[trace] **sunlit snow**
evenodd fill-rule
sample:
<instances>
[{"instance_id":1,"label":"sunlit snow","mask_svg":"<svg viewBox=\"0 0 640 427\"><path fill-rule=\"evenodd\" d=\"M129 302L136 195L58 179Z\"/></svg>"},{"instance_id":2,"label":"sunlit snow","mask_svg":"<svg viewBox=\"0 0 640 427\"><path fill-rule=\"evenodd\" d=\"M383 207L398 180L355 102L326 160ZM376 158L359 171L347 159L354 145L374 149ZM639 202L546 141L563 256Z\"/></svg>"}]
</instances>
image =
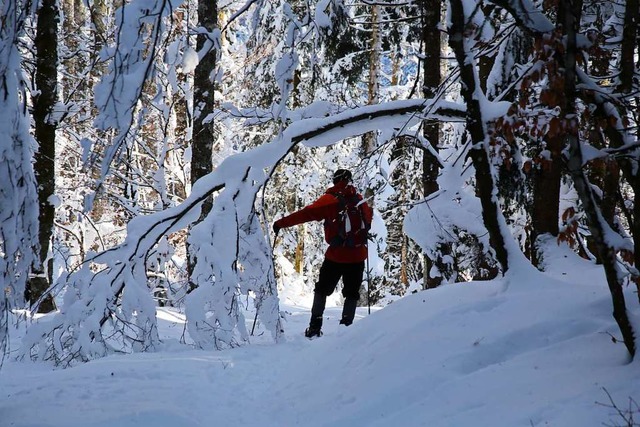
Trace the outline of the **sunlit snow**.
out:
<instances>
[{"instance_id":1,"label":"sunlit snow","mask_svg":"<svg viewBox=\"0 0 640 427\"><path fill-rule=\"evenodd\" d=\"M448 285L410 295L368 315L365 307L359 308L356 323L348 328L337 325L341 307L327 308L323 338L308 341L301 334L308 321L308 299L296 300L295 293L286 293L286 342L277 345L264 335L252 337L252 345L218 352L194 350L179 342L185 333L183 315L164 308L157 312L164 346L153 353L112 356L64 370L54 370L42 364L7 361L0 373L0 410L2 426L118 427L283 426L443 426L548 426L577 427L624 424L612 408L607 392L618 406L625 409L640 395L640 372L637 361L630 364L624 344L611 342L619 331L611 315L611 303L601 267L581 259L566 248L550 246L546 273L516 272L506 280ZM628 302L635 305L637 294L627 287ZM252 320L250 303L246 319Z\"/></svg>"}]
</instances>

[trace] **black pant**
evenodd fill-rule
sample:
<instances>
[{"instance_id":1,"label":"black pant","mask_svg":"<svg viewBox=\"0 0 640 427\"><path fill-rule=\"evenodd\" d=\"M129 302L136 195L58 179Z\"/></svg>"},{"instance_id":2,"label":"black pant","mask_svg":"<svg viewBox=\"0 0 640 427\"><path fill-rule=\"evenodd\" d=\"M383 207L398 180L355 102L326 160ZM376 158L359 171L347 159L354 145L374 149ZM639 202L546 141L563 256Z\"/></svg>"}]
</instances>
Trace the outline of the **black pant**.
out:
<instances>
[{"instance_id":1,"label":"black pant","mask_svg":"<svg viewBox=\"0 0 640 427\"><path fill-rule=\"evenodd\" d=\"M332 294L335 290L340 278L342 278L343 284L343 288L342 293L345 298L345 302L343 308L341 323L349 326L353 321L359 297L359 292L363 277L365 264L364 261L355 263L338 263L325 259L320 269L319 278L314 290L314 299L311 313L310 328L319 330L322 326L323 314L326 302L326 297Z\"/></svg>"}]
</instances>

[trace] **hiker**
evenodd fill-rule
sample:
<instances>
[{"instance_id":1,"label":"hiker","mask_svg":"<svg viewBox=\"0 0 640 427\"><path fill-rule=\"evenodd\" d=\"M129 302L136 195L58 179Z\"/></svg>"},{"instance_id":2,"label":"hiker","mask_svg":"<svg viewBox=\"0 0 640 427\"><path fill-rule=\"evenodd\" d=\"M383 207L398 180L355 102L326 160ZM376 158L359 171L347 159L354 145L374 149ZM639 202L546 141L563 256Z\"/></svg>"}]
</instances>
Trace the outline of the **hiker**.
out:
<instances>
[{"instance_id":1,"label":"hiker","mask_svg":"<svg viewBox=\"0 0 640 427\"><path fill-rule=\"evenodd\" d=\"M309 327L305 331L305 336L310 338L322 335L321 329L327 296L332 295L341 277L343 282L343 295L345 299L340 324L351 325L354 319L367 257L367 238L372 218L372 211L362 197L350 183L352 179L351 171L339 168L333 175L333 186L327 189L324 195L308 206L274 222L273 229L276 235L280 229L311 221L324 221L325 241L329 244L314 290L314 296Z\"/></svg>"}]
</instances>

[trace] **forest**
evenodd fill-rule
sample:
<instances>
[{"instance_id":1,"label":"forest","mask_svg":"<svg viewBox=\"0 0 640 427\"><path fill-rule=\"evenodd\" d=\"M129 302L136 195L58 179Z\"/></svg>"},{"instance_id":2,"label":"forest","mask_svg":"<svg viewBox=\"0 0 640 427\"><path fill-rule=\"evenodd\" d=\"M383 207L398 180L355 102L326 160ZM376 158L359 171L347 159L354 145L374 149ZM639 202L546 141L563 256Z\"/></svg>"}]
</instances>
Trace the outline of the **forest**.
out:
<instances>
[{"instance_id":1,"label":"forest","mask_svg":"<svg viewBox=\"0 0 640 427\"><path fill-rule=\"evenodd\" d=\"M384 306L419 290L508 276L516 267L546 269L549 244L566 246L604 269L619 339L633 359L638 336L628 310L640 300L625 300L625 287L640 288L640 0L18 0L0 0L0 180L0 273L3 281L0 299L0 348L5 355L13 322L29 322L18 356L68 366L119 352L149 352L159 346L157 307L173 307L186 315L185 340L199 349L224 349L244 345L257 330L280 342L285 334L279 296L285 286L310 294L325 248L320 224L305 224L285 232L274 242L273 221L310 203L323 194L335 169L349 168L375 214L369 242L368 276L360 304ZM47 323L35 319L50 312Z\"/></svg>"}]
</instances>

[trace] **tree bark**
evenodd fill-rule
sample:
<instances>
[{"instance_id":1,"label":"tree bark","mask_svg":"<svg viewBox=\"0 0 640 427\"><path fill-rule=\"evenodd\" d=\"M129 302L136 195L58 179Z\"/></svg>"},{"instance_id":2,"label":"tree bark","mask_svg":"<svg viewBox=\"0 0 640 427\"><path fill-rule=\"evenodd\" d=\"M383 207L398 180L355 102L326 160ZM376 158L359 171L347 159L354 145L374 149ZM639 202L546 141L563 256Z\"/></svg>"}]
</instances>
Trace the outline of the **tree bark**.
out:
<instances>
[{"instance_id":1,"label":"tree bark","mask_svg":"<svg viewBox=\"0 0 640 427\"><path fill-rule=\"evenodd\" d=\"M636 170L635 161L623 155L618 161L619 169L626 180L633 190L634 196L634 200L632 214L632 219L630 222L630 228L634 243L634 263L636 267L640 266L640 178ZM596 106L594 113L594 120L598 120L606 122L612 119L611 115L607 112L607 107L604 101L596 98L588 98L583 100ZM606 126L603 131L610 144L611 148L620 148L625 144L623 135L619 130L612 126ZM640 278L633 278L640 292ZM614 184L618 186L618 181Z\"/></svg>"},{"instance_id":2,"label":"tree bark","mask_svg":"<svg viewBox=\"0 0 640 427\"><path fill-rule=\"evenodd\" d=\"M590 230L604 268L613 304L613 316L620 328L625 346L633 359L635 352L635 341L633 328L628 317L622 285L622 278L617 266L617 260L615 248L608 243L605 237L606 224L597 205L588 179L582 168L583 160L579 138L575 104L576 96L576 60L577 52L576 39L577 27L582 7L582 1L560 0L558 15L558 24L566 39L566 47L561 66L564 71L565 104L561 106L561 113L564 120L569 156L567 165L588 220Z\"/></svg>"},{"instance_id":3,"label":"tree bark","mask_svg":"<svg viewBox=\"0 0 640 427\"><path fill-rule=\"evenodd\" d=\"M194 116L192 143L191 176L192 185L198 180L212 171L212 160L213 144L215 137L213 119L209 115L213 113L214 107L214 93L215 87L214 83L217 53L216 47L210 44L213 31L218 28L217 17L217 0L198 0L198 24L199 28L206 30L208 34L198 33L196 49L199 53L209 45L209 48L195 68L194 83L194 100L193 104ZM206 216L211 208L211 200L203 204L202 215Z\"/></svg>"},{"instance_id":4,"label":"tree bark","mask_svg":"<svg viewBox=\"0 0 640 427\"><path fill-rule=\"evenodd\" d=\"M442 41L439 27L441 19L442 0L421 0L422 28L422 41L425 51L423 62L423 93L425 98L431 98L435 96L437 89L441 83L441 47ZM422 184L425 198L439 190L437 179L440 171L440 165L438 159L429 150L424 150L422 158ZM423 288L435 288L442 283L446 267L441 259L433 259L425 254L424 259ZM439 152L440 130L440 123L436 121L424 121L423 126L423 135L435 152ZM433 266L439 270L439 275L432 275ZM442 246L442 251L450 253L450 248Z\"/></svg>"},{"instance_id":5,"label":"tree bark","mask_svg":"<svg viewBox=\"0 0 640 427\"><path fill-rule=\"evenodd\" d=\"M55 191L55 147L57 123L52 114L57 101L57 67L58 63L57 42L57 35L59 14L55 0L43 0L38 13L36 35L35 39L36 55L36 66L35 81L38 91L33 100L33 115L35 127L35 137L39 146L35 156L34 170L38 186L39 212L39 247L38 257L32 271L27 287L27 300L32 304L39 300L52 282L53 262L52 257L47 260L53 231L55 210L50 201ZM38 312L49 312L55 310L55 305L51 295L46 295L38 306Z\"/></svg>"},{"instance_id":6,"label":"tree bark","mask_svg":"<svg viewBox=\"0 0 640 427\"><path fill-rule=\"evenodd\" d=\"M371 35L369 41L369 57L368 90L368 104L373 105L378 103L378 98L379 84L378 77L380 57L380 6L376 5L371 5ZM368 158L375 150L377 146L377 131L370 131L362 135L362 158ZM368 282L368 297L372 299L367 303L371 304L378 300L371 297L377 295L381 285L377 276ZM372 209L375 209L375 204L374 189L371 187L366 187L363 195Z\"/></svg>"},{"instance_id":7,"label":"tree bark","mask_svg":"<svg viewBox=\"0 0 640 427\"><path fill-rule=\"evenodd\" d=\"M371 5L371 36L369 40L369 61L368 86L368 105L373 105L378 103L378 95L379 87L378 74L380 58L379 52L380 48L380 35L379 30L380 12L379 10L380 6ZM375 150L377 143L377 132L366 132L362 138L362 147L363 157L367 156ZM369 197L373 194L371 189L365 189L365 197L370 198L370 204L374 201Z\"/></svg>"},{"instance_id":8,"label":"tree bark","mask_svg":"<svg viewBox=\"0 0 640 427\"><path fill-rule=\"evenodd\" d=\"M617 90L623 95L629 95L633 89L633 77L640 65L640 59L634 65L634 58L636 50L640 44L640 0L627 0L625 10L623 29L623 36L621 42L621 53L619 67L619 84ZM631 225L631 231L634 242L634 263L636 268L640 268L640 177L637 171L636 161L624 156L617 160L621 170L629 185L633 188L634 196L633 219ZM611 142L611 147L618 148L624 145L623 137L618 132L615 127L607 126L604 131ZM594 119L609 120L609 115L603 104L599 102ZM619 108L621 116L632 116L634 112ZM640 300L640 278L635 276L634 280L638 289L638 297ZM637 107L640 98L636 97L635 103ZM636 111L636 124L640 117ZM640 127L636 134L640 137Z\"/></svg>"},{"instance_id":9,"label":"tree bark","mask_svg":"<svg viewBox=\"0 0 640 427\"><path fill-rule=\"evenodd\" d=\"M192 134L191 173L190 177L192 185L200 179L212 171L212 164L213 144L215 139L214 122L210 116L214 110L214 94L215 86L214 82L216 69L217 50L211 39L214 30L218 28L217 11L217 0L198 0L198 27L208 33L201 32L197 35L196 48L197 52L202 56L194 71L193 129ZM207 216L212 207L212 197L207 197L202 204L199 222ZM187 245L188 258L187 269L190 277L196 262ZM191 282L190 289L194 288L198 284Z\"/></svg>"},{"instance_id":10,"label":"tree bark","mask_svg":"<svg viewBox=\"0 0 640 427\"><path fill-rule=\"evenodd\" d=\"M544 140L546 149L549 157L538 155L537 162L532 172L533 186L533 204L531 214L530 255L530 260L535 267L539 266L540 260L538 254L538 238L546 233L557 238L559 231L560 192L563 164L562 153L564 146L564 139L562 135L545 135ZM543 6L545 13L549 13L552 5L545 2ZM536 40L540 35L536 34Z\"/></svg>"},{"instance_id":11,"label":"tree bark","mask_svg":"<svg viewBox=\"0 0 640 427\"><path fill-rule=\"evenodd\" d=\"M637 73L636 69L640 68L640 57L634 67L634 58L636 50L640 44L640 0L627 0L625 10L622 44L621 49L620 74L620 82L619 91L624 94L628 94L632 92L633 86L633 76ZM634 202L632 232L634 239L634 261L636 268L640 268L640 178L635 166L631 165L629 161L625 159L622 163L623 171L634 190ZM640 278L635 277L635 280L638 291L638 297L640 301ZM640 119L640 115L636 110L636 124ZM635 105L639 104L640 98L636 96ZM637 135L640 139L640 127L638 127Z\"/></svg>"},{"instance_id":12,"label":"tree bark","mask_svg":"<svg viewBox=\"0 0 640 427\"><path fill-rule=\"evenodd\" d=\"M622 42L621 50L620 73L620 82L619 91L626 94L631 92L633 88L633 77L635 72L634 59L635 50L638 46L637 44L640 38L639 30L640 24L640 0L627 0L626 2Z\"/></svg>"},{"instance_id":13,"label":"tree bark","mask_svg":"<svg viewBox=\"0 0 640 427\"><path fill-rule=\"evenodd\" d=\"M303 274L304 268L305 247L306 227L304 223L297 226L297 241L294 256L294 268L297 273ZM293 87L291 93L291 105L294 110L301 107L300 93L301 73L300 69L295 69L293 75ZM303 207L303 202L299 194L297 192L290 195L292 200L293 208L289 211L294 211ZM292 158L296 162L299 155L298 146L292 152Z\"/></svg>"},{"instance_id":14,"label":"tree bark","mask_svg":"<svg viewBox=\"0 0 640 427\"><path fill-rule=\"evenodd\" d=\"M497 196L487 149L487 136L485 132L485 126L479 100L474 96L475 91L479 90L477 74L474 67L473 54L467 50L465 36L465 18L462 0L451 0L451 25L449 29L449 43L454 53L460 69L461 87L461 92L467 107L466 123L473 145L469 154L475 169L476 187L477 194L481 202L483 222L489 233L490 244L501 267L503 274L509 269L508 252L505 245L506 240L502 233L499 219L503 214L497 202Z\"/></svg>"},{"instance_id":15,"label":"tree bark","mask_svg":"<svg viewBox=\"0 0 640 427\"><path fill-rule=\"evenodd\" d=\"M541 158L539 163L533 171L533 203L531 215L532 224L530 240L531 247L530 260L534 266L538 266L540 261L538 256L537 245L538 237L545 234L557 237L559 233L559 202L562 172L562 149L564 145L561 136L546 137L546 148L550 155L549 159Z\"/></svg>"}]
</instances>

